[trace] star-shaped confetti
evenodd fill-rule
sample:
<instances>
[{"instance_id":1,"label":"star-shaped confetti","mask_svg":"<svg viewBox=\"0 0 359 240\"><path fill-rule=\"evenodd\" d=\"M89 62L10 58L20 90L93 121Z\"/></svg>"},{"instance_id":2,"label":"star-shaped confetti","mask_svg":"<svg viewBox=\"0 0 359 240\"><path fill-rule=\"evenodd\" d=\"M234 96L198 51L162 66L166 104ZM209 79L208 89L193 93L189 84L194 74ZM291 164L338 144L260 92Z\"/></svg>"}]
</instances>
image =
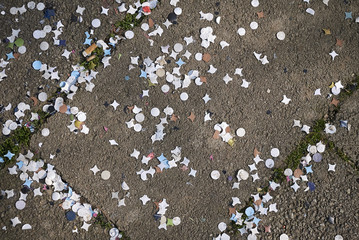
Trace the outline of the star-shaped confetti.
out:
<instances>
[{"instance_id":1,"label":"star-shaped confetti","mask_svg":"<svg viewBox=\"0 0 359 240\"><path fill-rule=\"evenodd\" d=\"M345 12L345 19L352 19L352 12Z\"/></svg>"},{"instance_id":2,"label":"star-shaped confetti","mask_svg":"<svg viewBox=\"0 0 359 240\"><path fill-rule=\"evenodd\" d=\"M335 57L339 55L333 50L331 53L328 54L332 57L333 62L335 58Z\"/></svg>"},{"instance_id":3,"label":"star-shaped confetti","mask_svg":"<svg viewBox=\"0 0 359 240\"><path fill-rule=\"evenodd\" d=\"M105 7L101 6L102 9L101 14L109 15L108 14L109 9L107 8L103 8Z\"/></svg>"},{"instance_id":4,"label":"star-shaped confetti","mask_svg":"<svg viewBox=\"0 0 359 240\"><path fill-rule=\"evenodd\" d=\"M83 15L83 11L86 9L84 7L80 7L79 4L76 11L76 13L80 13L78 14Z\"/></svg>"},{"instance_id":5,"label":"star-shaped confetti","mask_svg":"<svg viewBox=\"0 0 359 240\"><path fill-rule=\"evenodd\" d=\"M194 178L196 176L197 170L195 170L191 168L191 170L189 174L189 176L193 176Z\"/></svg>"},{"instance_id":6,"label":"star-shaped confetti","mask_svg":"<svg viewBox=\"0 0 359 240\"><path fill-rule=\"evenodd\" d=\"M11 160L14 155L15 157L15 154L14 154L8 150L7 154L3 156L6 157L10 160Z\"/></svg>"},{"instance_id":7,"label":"star-shaped confetti","mask_svg":"<svg viewBox=\"0 0 359 240\"><path fill-rule=\"evenodd\" d=\"M84 222L81 228L87 231L88 231L88 228L92 225L90 224L89 224L85 222Z\"/></svg>"},{"instance_id":8,"label":"star-shaped confetti","mask_svg":"<svg viewBox=\"0 0 359 240\"><path fill-rule=\"evenodd\" d=\"M192 111L189 117L186 118L190 119L193 123L195 118L196 117Z\"/></svg>"},{"instance_id":9,"label":"star-shaped confetti","mask_svg":"<svg viewBox=\"0 0 359 240\"><path fill-rule=\"evenodd\" d=\"M151 200L147 195L143 195L140 199L141 200L143 205L146 205L147 202Z\"/></svg>"},{"instance_id":10,"label":"star-shaped confetti","mask_svg":"<svg viewBox=\"0 0 359 240\"><path fill-rule=\"evenodd\" d=\"M183 62L181 58L175 63L180 67L184 64L186 63L184 62Z\"/></svg>"},{"instance_id":11,"label":"star-shaped confetti","mask_svg":"<svg viewBox=\"0 0 359 240\"><path fill-rule=\"evenodd\" d=\"M119 105L115 99L112 104L110 104L114 109L115 111L117 108L120 104Z\"/></svg>"},{"instance_id":12,"label":"star-shaped confetti","mask_svg":"<svg viewBox=\"0 0 359 240\"><path fill-rule=\"evenodd\" d=\"M287 105L287 103L288 105L291 100L292 99L287 98L286 95L283 95L283 100L281 102Z\"/></svg>"},{"instance_id":13,"label":"star-shaped confetti","mask_svg":"<svg viewBox=\"0 0 359 240\"><path fill-rule=\"evenodd\" d=\"M95 166L90 169L93 173L95 176L96 174L96 173L100 171L100 168L99 170L96 164Z\"/></svg>"},{"instance_id":14,"label":"star-shaped confetti","mask_svg":"<svg viewBox=\"0 0 359 240\"><path fill-rule=\"evenodd\" d=\"M26 178L26 180L24 184L23 185L28 187L29 188L30 188L33 181L28 178Z\"/></svg>"},{"instance_id":15,"label":"star-shaped confetti","mask_svg":"<svg viewBox=\"0 0 359 240\"><path fill-rule=\"evenodd\" d=\"M336 164L328 164L329 168L328 166L328 171L332 171L335 172L335 170Z\"/></svg>"}]
</instances>

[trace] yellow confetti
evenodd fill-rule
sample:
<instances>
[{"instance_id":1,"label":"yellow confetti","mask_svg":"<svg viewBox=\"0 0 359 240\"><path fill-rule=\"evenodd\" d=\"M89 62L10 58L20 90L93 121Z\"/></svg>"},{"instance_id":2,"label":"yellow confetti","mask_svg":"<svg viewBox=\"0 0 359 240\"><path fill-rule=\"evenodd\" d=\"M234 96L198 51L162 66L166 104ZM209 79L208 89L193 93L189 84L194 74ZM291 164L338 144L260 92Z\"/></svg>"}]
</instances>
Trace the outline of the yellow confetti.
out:
<instances>
[{"instance_id":1,"label":"yellow confetti","mask_svg":"<svg viewBox=\"0 0 359 240\"><path fill-rule=\"evenodd\" d=\"M235 140L234 138L233 138L229 140L228 143L231 147L233 147Z\"/></svg>"},{"instance_id":2,"label":"yellow confetti","mask_svg":"<svg viewBox=\"0 0 359 240\"><path fill-rule=\"evenodd\" d=\"M335 85L333 81L330 86L329 87L329 88L333 88Z\"/></svg>"},{"instance_id":3,"label":"yellow confetti","mask_svg":"<svg viewBox=\"0 0 359 240\"><path fill-rule=\"evenodd\" d=\"M156 84L151 82L152 81L148 80L148 83L150 87L155 86L156 86Z\"/></svg>"},{"instance_id":4,"label":"yellow confetti","mask_svg":"<svg viewBox=\"0 0 359 240\"><path fill-rule=\"evenodd\" d=\"M321 29L324 31L325 35L330 35L331 33L330 29Z\"/></svg>"}]
</instances>

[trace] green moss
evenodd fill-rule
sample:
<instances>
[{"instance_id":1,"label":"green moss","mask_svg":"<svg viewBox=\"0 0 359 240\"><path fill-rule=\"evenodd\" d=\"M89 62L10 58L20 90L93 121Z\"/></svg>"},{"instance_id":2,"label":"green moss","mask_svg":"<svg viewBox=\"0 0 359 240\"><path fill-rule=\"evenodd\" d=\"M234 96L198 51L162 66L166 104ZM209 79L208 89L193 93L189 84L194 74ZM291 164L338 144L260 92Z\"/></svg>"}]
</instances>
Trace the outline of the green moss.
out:
<instances>
[{"instance_id":1,"label":"green moss","mask_svg":"<svg viewBox=\"0 0 359 240\"><path fill-rule=\"evenodd\" d=\"M124 31L133 29L134 28L140 25L140 24L143 20L146 17L142 16L141 18L137 19L136 18L137 14L131 14L127 13L124 19L115 23L114 26L115 26L117 30L115 31L117 32L120 30L124 30Z\"/></svg>"},{"instance_id":2,"label":"green moss","mask_svg":"<svg viewBox=\"0 0 359 240\"><path fill-rule=\"evenodd\" d=\"M112 223L108 221L106 217L101 213L99 213L96 217L94 223L100 225L103 229L107 229L109 230L113 227Z\"/></svg>"}]
</instances>

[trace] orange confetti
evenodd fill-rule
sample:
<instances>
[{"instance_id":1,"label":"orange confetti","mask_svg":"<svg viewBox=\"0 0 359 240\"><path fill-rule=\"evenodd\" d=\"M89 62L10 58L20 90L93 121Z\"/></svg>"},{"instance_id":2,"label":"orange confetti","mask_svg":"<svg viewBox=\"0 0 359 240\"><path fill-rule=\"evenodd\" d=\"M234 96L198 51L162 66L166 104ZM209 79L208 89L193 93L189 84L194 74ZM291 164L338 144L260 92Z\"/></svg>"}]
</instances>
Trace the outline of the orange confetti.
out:
<instances>
[{"instance_id":1,"label":"orange confetti","mask_svg":"<svg viewBox=\"0 0 359 240\"><path fill-rule=\"evenodd\" d=\"M257 148L254 148L254 154L253 152L254 156L255 157L261 153L261 152L258 151Z\"/></svg>"},{"instance_id":2,"label":"orange confetti","mask_svg":"<svg viewBox=\"0 0 359 240\"><path fill-rule=\"evenodd\" d=\"M236 214L236 209L232 207L230 207L229 210L229 215L232 216L232 214Z\"/></svg>"},{"instance_id":3,"label":"orange confetti","mask_svg":"<svg viewBox=\"0 0 359 240\"><path fill-rule=\"evenodd\" d=\"M227 132L225 133L230 133L231 130L229 126L227 126L225 130Z\"/></svg>"},{"instance_id":4,"label":"orange confetti","mask_svg":"<svg viewBox=\"0 0 359 240\"><path fill-rule=\"evenodd\" d=\"M38 103L38 99L35 97L31 97L32 101L33 99L34 105L35 107Z\"/></svg>"},{"instance_id":5,"label":"orange confetti","mask_svg":"<svg viewBox=\"0 0 359 240\"><path fill-rule=\"evenodd\" d=\"M148 20L149 27L152 28L154 26L154 22L150 17Z\"/></svg>"},{"instance_id":6,"label":"orange confetti","mask_svg":"<svg viewBox=\"0 0 359 240\"><path fill-rule=\"evenodd\" d=\"M155 166L156 172L157 173L162 173L162 171L159 167Z\"/></svg>"},{"instance_id":7,"label":"orange confetti","mask_svg":"<svg viewBox=\"0 0 359 240\"><path fill-rule=\"evenodd\" d=\"M330 104L332 104L336 106L337 107L339 103L339 100L338 100L334 98L333 98Z\"/></svg>"},{"instance_id":8,"label":"orange confetti","mask_svg":"<svg viewBox=\"0 0 359 240\"><path fill-rule=\"evenodd\" d=\"M130 112L132 112L132 111L134 107L135 106L129 106L127 107Z\"/></svg>"},{"instance_id":9,"label":"orange confetti","mask_svg":"<svg viewBox=\"0 0 359 240\"><path fill-rule=\"evenodd\" d=\"M219 134L221 133L217 130L216 130L213 136L214 139L219 139Z\"/></svg>"},{"instance_id":10,"label":"orange confetti","mask_svg":"<svg viewBox=\"0 0 359 240\"><path fill-rule=\"evenodd\" d=\"M67 111L67 105L63 104L59 109L59 112L62 113L66 113Z\"/></svg>"},{"instance_id":11,"label":"orange confetti","mask_svg":"<svg viewBox=\"0 0 359 240\"><path fill-rule=\"evenodd\" d=\"M264 14L262 10L261 12L257 12L257 15L259 19L264 18Z\"/></svg>"},{"instance_id":12,"label":"orange confetti","mask_svg":"<svg viewBox=\"0 0 359 240\"><path fill-rule=\"evenodd\" d=\"M207 83L207 81L206 77L202 76L200 76L200 81L204 83Z\"/></svg>"},{"instance_id":13,"label":"orange confetti","mask_svg":"<svg viewBox=\"0 0 359 240\"><path fill-rule=\"evenodd\" d=\"M303 174L302 170L298 169L297 168L294 172L294 177L298 178Z\"/></svg>"},{"instance_id":14,"label":"orange confetti","mask_svg":"<svg viewBox=\"0 0 359 240\"><path fill-rule=\"evenodd\" d=\"M206 62L209 62L211 59L211 55L207 53L203 54L202 60Z\"/></svg>"},{"instance_id":15,"label":"orange confetti","mask_svg":"<svg viewBox=\"0 0 359 240\"><path fill-rule=\"evenodd\" d=\"M336 41L336 45L342 47L343 46L343 42L345 41L338 39Z\"/></svg>"},{"instance_id":16,"label":"orange confetti","mask_svg":"<svg viewBox=\"0 0 359 240\"><path fill-rule=\"evenodd\" d=\"M189 119L193 122L196 116L195 116L193 112L192 111L189 117L186 117Z\"/></svg>"},{"instance_id":17,"label":"orange confetti","mask_svg":"<svg viewBox=\"0 0 359 240\"><path fill-rule=\"evenodd\" d=\"M176 115L172 114L171 118L169 119L172 121L176 122L178 118Z\"/></svg>"},{"instance_id":18,"label":"orange confetti","mask_svg":"<svg viewBox=\"0 0 359 240\"><path fill-rule=\"evenodd\" d=\"M259 199L253 203L256 204L254 205L260 206L262 202L262 201L263 200Z\"/></svg>"}]
</instances>

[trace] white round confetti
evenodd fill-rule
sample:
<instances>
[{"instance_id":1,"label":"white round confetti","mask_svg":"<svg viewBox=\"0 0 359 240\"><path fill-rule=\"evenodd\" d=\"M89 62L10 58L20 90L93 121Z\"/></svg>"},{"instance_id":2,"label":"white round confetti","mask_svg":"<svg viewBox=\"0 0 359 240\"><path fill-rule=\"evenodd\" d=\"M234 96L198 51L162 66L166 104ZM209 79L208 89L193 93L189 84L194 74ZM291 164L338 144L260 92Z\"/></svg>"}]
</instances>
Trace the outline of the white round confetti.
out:
<instances>
[{"instance_id":1,"label":"white round confetti","mask_svg":"<svg viewBox=\"0 0 359 240\"><path fill-rule=\"evenodd\" d=\"M44 170L40 170L38 173L39 180L40 179L42 179L46 177L46 171Z\"/></svg>"},{"instance_id":2,"label":"white round confetti","mask_svg":"<svg viewBox=\"0 0 359 240\"><path fill-rule=\"evenodd\" d=\"M49 136L50 132L48 128L44 128L44 130L43 128L41 132L42 136L46 137Z\"/></svg>"},{"instance_id":3,"label":"white round confetti","mask_svg":"<svg viewBox=\"0 0 359 240\"><path fill-rule=\"evenodd\" d=\"M13 122L9 125L9 129L11 130L15 130L18 126L19 125L15 122Z\"/></svg>"},{"instance_id":4,"label":"white round confetti","mask_svg":"<svg viewBox=\"0 0 359 240\"><path fill-rule=\"evenodd\" d=\"M165 75L165 70L163 68L159 68L158 70L157 68L156 75L159 77L164 77Z\"/></svg>"},{"instance_id":5,"label":"white round confetti","mask_svg":"<svg viewBox=\"0 0 359 240\"><path fill-rule=\"evenodd\" d=\"M32 10L33 9L36 7L36 3L32 1L30 1L29 3L28 1L27 7Z\"/></svg>"},{"instance_id":6,"label":"white round confetti","mask_svg":"<svg viewBox=\"0 0 359 240\"><path fill-rule=\"evenodd\" d=\"M325 150L325 145L320 142L320 143L317 144L317 150L319 153L323 153Z\"/></svg>"},{"instance_id":7,"label":"white round confetti","mask_svg":"<svg viewBox=\"0 0 359 240\"><path fill-rule=\"evenodd\" d=\"M77 119L82 122L84 122L86 119L86 113L82 112L79 112L77 116Z\"/></svg>"},{"instance_id":8,"label":"white round confetti","mask_svg":"<svg viewBox=\"0 0 359 240\"><path fill-rule=\"evenodd\" d=\"M64 201L62 204L62 208L65 210L72 208L71 207L71 202L69 201Z\"/></svg>"},{"instance_id":9,"label":"white round confetti","mask_svg":"<svg viewBox=\"0 0 359 240\"><path fill-rule=\"evenodd\" d=\"M171 74L167 74L166 79L166 81L170 83L173 82L174 78L175 77Z\"/></svg>"},{"instance_id":10,"label":"white round confetti","mask_svg":"<svg viewBox=\"0 0 359 240\"><path fill-rule=\"evenodd\" d=\"M285 168L284 175L287 176L291 176L293 173L292 169L288 168L286 170Z\"/></svg>"},{"instance_id":11,"label":"white round confetti","mask_svg":"<svg viewBox=\"0 0 359 240\"><path fill-rule=\"evenodd\" d=\"M278 148L272 148L271 151L271 156L274 157L278 157L280 154L280 152Z\"/></svg>"},{"instance_id":12,"label":"white round confetti","mask_svg":"<svg viewBox=\"0 0 359 240\"><path fill-rule=\"evenodd\" d=\"M273 159L267 159L265 162L266 167L271 169L272 168L274 167L274 163Z\"/></svg>"},{"instance_id":13,"label":"white round confetti","mask_svg":"<svg viewBox=\"0 0 359 240\"><path fill-rule=\"evenodd\" d=\"M33 33L33 37L36 39L44 38L46 36L46 32L42 30L35 30Z\"/></svg>"},{"instance_id":14,"label":"white round confetti","mask_svg":"<svg viewBox=\"0 0 359 240\"><path fill-rule=\"evenodd\" d=\"M163 93L168 93L170 89L169 85L166 84L162 86L161 89Z\"/></svg>"},{"instance_id":15,"label":"white round confetti","mask_svg":"<svg viewBox=\"0 0 359 240\"><path fill-rule=\"evenodd\" d=\"M219 179L220 175L220 172L216 170L213 170L211 173L211 178L215 180Z\"/></svg>"},{"instance_id":16,"label":"white round confetti","mask_svg":"<svg viewBox=\"0 0 359 240\"><path fill-rule=\"evenodd\" d=\"M285 33L283 31L279 31L276 36L277 36L277 39L280 40L284 40L285 38Z\"/></svg>"},{"instance_id":17,"label":"white round confetti","mask_svg":"<svg viewBox=\"0 0 359 240\"><path fill-rule=\"evenodd\" d=\"M77 107L71 107L70 110L71 114L77 114L79 110L78 109Z\"/></svg>"},{"instance_id":18,"label":"white round confetti","mask_svg":"<svg viewBox=\"0 0 359 240\"><path fill-rule=\"evenodd\" d=\"M49 33L53 30L52 29L50 25L45 25L43 29L44 32Z\"/></svg>"},{"instance_id":19,"label":"white round confetti","mask_svg":"<svg viewBox=\"0 0 359 240\"><path fill-rule=\"evenodd\" d=\"M218 224L218 228L221 232L225 231L227 227L226 223L222 222Z\"/></svg>"},{"instance_id":20,"label":"white round confetti","mask_svg":"<svg viewBox=\"0 0 359 240\"><path fill-rule=\"evenodd\" d=\"M245 135L245 129L243 128L238 128L236 132L237 136L242 137Z\"/></svg>"},{"instance_id":21,"label":"white round confetti","mask_svg":"<svg viewBox=\"0 0 359 240\"><path fill-rule=\"evenodd\" d=\"M317 147L315 146L310 146L309 151L311 154L315 154L317 151Z\"/></svg>"},{"instance_id":22,"label":"white round confetti","mask_svg":"<svg viewBox=\"0 0 359 240\"><path fill-rule=\"evenodd\" d=\"M38 98L41 102L45 102L47 99L47 93L43 92L41 92L40 94L39 92Z\"/></svg>"},{"instance_id":23,"label":"white round confetti","mask_svg":"<svg viewBox=\"0 0 359 240\"><path fill-rule=\"evenodd\" d=\"M134 32L129 30L130 31L126 31L125 33L125 37L128 39L132 39L134 36Z\"/></svg>"},{"instance_id":24,"label":"white round confetti","mask_svg":"<svg viewBox=\"0 0 359 240\"><path fill-rule=\"evenodd\" d=\"M96 28L100 27L101 23L100 19L93 19L92 21L92 25L95 29Z\"/></svg>"},{"instance_id":25,"label":"white round confetti","mask_svg":"<svg viewBox=\"0 0 359 240\"><path fill-rule=\"evenodd\" d=\"M341 89L336 87L335 85L332 89L331 87L331 92L335 95L339 95L341 91Z\"/></svg>"},{"instance_id":26,"label":"white round confetti","mask_svg":"<svg viewBox=\"0 0 359 240\"><path fill-rule=\"evenodd\" d=\"M1 11L1 15L5 15L6 14L5 11Z\"/></svg>"},{"instance_id":27,"label":"white round confetti","mask_svg":"<svg viewBox=\"0 0 359 240\"><path fill-rule=\"evenodd\" d=\"M144 114L143 113L140 113L136 114L135 118L137 122L143 122L145 118Z\"/></svg>"},{"instance_id":28,"label":"white round confetti","mask_svg":"<svg viewBox=\"0 0 359 240\"><path fill-rule=\"evenodd\" d=\"M26 181L26 178L28 178L28 174L23 172L24 173L21 173L19 178L21 179L19 180Z\"/></svg>"},{"instance_id":29,"label":"white round confetti","mask_svg":"<svg viewBox=\"0 0 359 240\"><path fill-rule=\"evenodd\" d=\"M136 124L134 125L134 129L136 132L140 132L142 129L142 125L140 124Z\"/></svg>"},{"instance_id":30,"label":"white round confetti","mask_svg":"<svg viewBox=\"0 0 359 240\"><path fill-rule=\"evenodd\" d=\"M21 54L24 54L26 51L27 50L25 46L21 46L18 48L18 52Z\"/></svg>"},{"instance_id":31,"label":"white round confetti","mask_svg":"<svg viewBox=\"0 0 359 240\"><path fill-rule=\"evenodd\" d=\"M108 180L109 179L111 175L109 171L106 170L101 173L101 178L104 180Z\"/></svg>"},{"instance_id":32,"label":"white round confetti","mask_svg":"<svg viewBox=\"0 0 359 240\"><path fill-rule=\"evenodd\" d=\"M174 220L172 221L175 226L179 225L181 223L181 219L179 217L175 217L171 220Z\"/></svg>"},{"instance_id":33,"label":"white round confetti","mask_svg":"<svg viewBox=\"0 0 359 240\"><path fill-rule=\"evenodd\" d=\"M11 131L9 128L5 127L3 127L2 132L3 135L8 135L12 132Z\"/></svg>"},{"instance_id":34,"label":"white round confetti","mask_svg":"<svg viewBox=\"0 0 359 240\"><path fill-rule=\"evenodd\" d=\"M40 48L42 51L46 51L49 47L49 44L45 41L44 41L40 43Z\"/></svg>"},{"instance_id":35,"label":"white round confetti","mask_svg":"<svg viewBox=\"0 0 359 240\"><path fill-rule=\"evenodd\" d=\"M10 8L10 13L13 15L17 14L18 10L19 9L15 7L11 7L13 8Z\"/></svg>"},{"instance_id":36,"label":"white round confetti","mask_svg":"<svg viewBox=\"0 0 359 240\"><path fill-rule=\"evenodd\" d=\"M151 110L151 114L154 118L155 117L159 116L160 112L161 111L157 108L152 108Z\"/></svg>"},{"instance_id":37,"label":"white round confetti","mask_svg":"<svg viewBox=\"0 0 359 240\"><path fill-rule=\"evenodd\" d=\"M20 200L16 202L15 205L18 210L21 210L25 208L26 204L23 200Z\"/></svg>"},{"instance_id":38,"label":"white round confetti","mask_svg":"<svg viewBox=\"0 0 359 240\"><path fill-rule=\"evenodd\" d=\"M143 23L141 26L141 29L145 31L149 30L149 25L147 23Z\"/></svg>"},{"instance_id":39,"label":"white round confetti","mask_svg":"<svg viewBox=\"0 0 359 240\"><path fill-rule=\"evenodd\" d=\"M203 83L199 77L198 76L195 80L195 84L198 86L201 86Z\"/></svg>"},{"instance_id":40,"label":"white round confetti","mask_svg":"<svg viewBox=\"0 0 359 240\"><path fill-rule=\"evenodd\" d=\"M183 45L179 43L176 43L174 46L174 51L178 53L182 51L183 49Z\"/></svg>"},{"instance_id":41,"label":"white round confetti","mask_svg":"<svg viewBox=\"0 0 359 240\"><path fill-rule=\"evenodd\" d=\"M254 21L250 23L250 28L254 30L258 28L258 23Z\"/></svg>"},{"instance_id":42,"label":"white round confetti","mask_svg":"<svg viewBox=\"0 0 359 240\"><path fill-rule=\"evenodd\" d=\"M283 234L281 235L280 236L280 240L289 240L289 239L288 235L284 234Z\"/></svg>"},{"instance_id":43,"label":"white round confetti","mask_svg":"<svg viewBox=\"0 0 359 240\"><path fill-rule=\"evenodd\" d=\"M252 0L251 5L254 7L258 7L259 5L259 1L257 0Z\"/></svg>"},{"instance_id":44,"label":"white round confetti","mask_svg":"<svg viewBox=\"0 0 359 240\"><path fill-rule=\"evenodd\" d=\"M174 10L174 13L178 16L182 14L182 9L180 7L176 7Z\"/></svg>"},{"instance_id":45,"label":"white round confetti","mask_svg":"<svg viewBox=\"0 0 359 240\"><path fill-rule=\"evenodd\" d=\"M45 4L40 2L40 3L37 4L37 8L40 12L41 11L45 9Z\"/></svg>"},{"instance_id":46,"label":"white round confetti","mask_svg":"<svg viewBox=\"0 0 359 240\"><path fill-rule=\"evenodd\" d=\"M59 200L60 198L60 194L58 192L54 192L52 195L52 199L55 201Z\"/></svg>"},{"instance_id":47,"label":"white round confetti","mask_svg":"<svg viewBox=\"0 0 359 240\"><path fill-rule=\"evenodd\" d=\"M180 98L182 101L186 101L188 98L188 94L185 92L184 92L180 94Z\"/></svg>"},{"instance_id":48,"label":"white round confetti","mask_svg":"<svg viewBox=\"0 0 359 240\"><path fill-rule=\"evenodd\" d=\"M340 235L336 235L335 238L335 240L343 240L344 238Z\"/></svg>"},{"instance_id":49,"label":"white round confetti","mask_svg":"<svg viewBox=\"0 0 359 240\"><path fill-rule=\"evenodd\" d=\"M195 59L198 61L202 61L202 57L203 57L202 53L196 53L195 55Z\"/></svg>"},{"instance_id":50,"label":"white round confetti","mask_svg":"<svg viewBox=\"0 0 359 240\"><path fill-rule=\"evenodd\" d=\"M237 32L240 36L244 36L246 32L244 28L239 28Z\"/></svg>"},{"instance_id":51,"label":"white round confetti","mask_svg":"<svg viewBox=\"0 0 359 240\"><path fill-rule=\"evenodd\" d=\"M249 176L249 173L243 169L242 169L238 171L237 176L238 181L243 180L247 180Z\"/></svg>"}]
</instances>

